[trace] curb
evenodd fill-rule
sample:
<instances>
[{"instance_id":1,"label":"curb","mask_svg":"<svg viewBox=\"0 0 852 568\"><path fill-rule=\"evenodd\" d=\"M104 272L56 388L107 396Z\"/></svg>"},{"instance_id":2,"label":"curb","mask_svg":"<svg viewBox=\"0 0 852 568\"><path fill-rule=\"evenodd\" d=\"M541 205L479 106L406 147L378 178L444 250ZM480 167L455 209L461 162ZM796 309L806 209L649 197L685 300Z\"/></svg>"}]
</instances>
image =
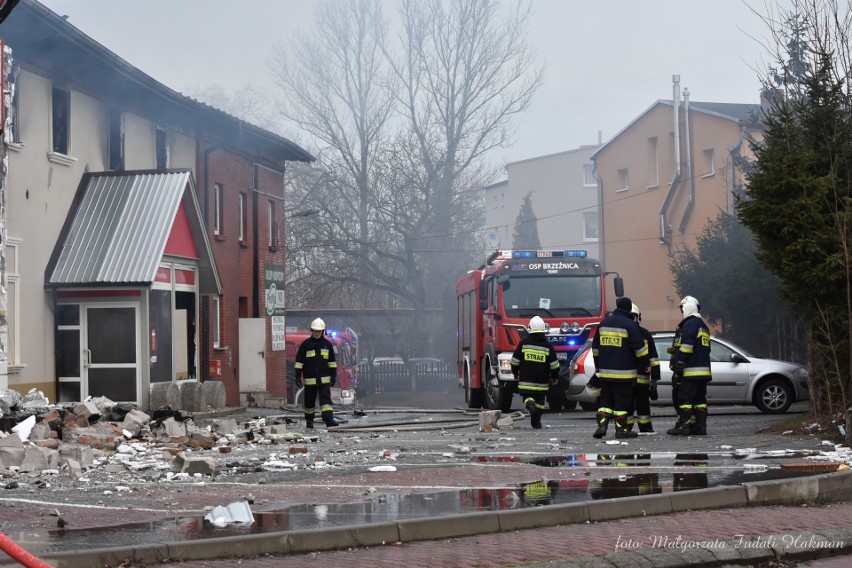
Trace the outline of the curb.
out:
<instances>
[{"instance_id":1,"label":"curb","mask_svg":"<svg viewBox=\"0 0 852 568\"><path fill-rule=\"evenodd\" d=\"M61 568L87 568L100 565L125 565L129 562L152 564L168 561L206 560L325 551L449 538L554 526L693 511L752 506L815 504L849 501L852 496L852 470L807 477L744 483L740 485L699 490L557 505L518 510L485 512L298 531L289 531L158 544L50 553L40 558ZM747 548L744 553L730 545L727 550L736 550L737 557L729 560L760 559L756 555L768 554L767 559L775 559L779 554L794 558L797 550L785 548L783 539L778 546L769 548ZM657 549L631 553L646 557L643 563L637 556L635 565L646 565L652 555L674 553L683 562L683 553ZM690 551L706 559L696 558L697 563L720 562L713 550L694 548ZM829 555L831 549L805 550L812 558ZM852 545L852 527L837 536L848 545ZM668 561L658 565L691 565L672 564ZM619 564L625 558L619 553Z\"/></svg>"}]
</instances>

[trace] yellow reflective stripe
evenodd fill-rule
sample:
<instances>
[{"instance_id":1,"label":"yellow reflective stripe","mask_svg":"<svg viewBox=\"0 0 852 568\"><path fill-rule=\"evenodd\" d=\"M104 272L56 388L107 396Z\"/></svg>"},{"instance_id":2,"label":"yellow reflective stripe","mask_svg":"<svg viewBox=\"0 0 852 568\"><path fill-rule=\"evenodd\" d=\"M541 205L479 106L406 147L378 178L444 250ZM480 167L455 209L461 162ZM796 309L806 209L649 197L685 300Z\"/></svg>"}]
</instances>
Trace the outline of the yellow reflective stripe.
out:
<instances>
[{"instance_id":1,"label":"yellow reflective stripe","mask_svg":"<svg viewBox=\"0 0 852 568\"><path fill-rule=\"evenodd\" d=\"M544 384L539 383L519 382L518 384L518 388L523 390L534 391L545 391L549 390L549 386Z\"/></svg>"},{"instance_id":2,"label":"yellow reflective stripe","mask_svg":"<svg viewBox=\"0 0 852 568\"><path fill-rule=\"evenodd\" d=\"M294 369L302 369L303 367L303 363L299 362L296 362L294 367L296 368Z\"/></svg>"}]
</instances>

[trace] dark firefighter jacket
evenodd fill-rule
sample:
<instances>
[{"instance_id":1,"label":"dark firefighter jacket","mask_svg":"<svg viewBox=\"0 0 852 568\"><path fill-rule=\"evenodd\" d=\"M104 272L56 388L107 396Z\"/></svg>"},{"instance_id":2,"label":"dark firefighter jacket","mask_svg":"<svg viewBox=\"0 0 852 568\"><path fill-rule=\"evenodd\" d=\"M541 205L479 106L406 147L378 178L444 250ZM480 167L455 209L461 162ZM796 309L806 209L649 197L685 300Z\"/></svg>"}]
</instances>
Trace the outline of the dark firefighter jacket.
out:
<instances>
[{"instance_id":1,"label":"dark firefighter jacket","mask_svg":"<svg viewBox=\"0 0 852 568\"><path fill-rule=\"evenodd\" d=\"M519 379L518 389L524 391L548 391L550 380L558 378L559 368L559 363L555 349L543 333L532 333L523 339L513 353L511 364L513 375Z\"/></svg>"},{"instance_id":2,"label":"dark firefighter jacket","mask_svg":"<svg viewBox=\"0 0 852 568\"><path fill-rule=\"evenodd\" d=\"M660 363L657 349L651 332L645 328L640 326L640 331L647 344L651 371L650 376L646 372L646 368L641 368L637 369L637 385L643 385L650 386L650 381L660 381Z\"/></svg>"},{"instance_id":3,"label":"dark firefighter jacket","mask_svg":"<svg viewBox=\"0 0 852 568\"><path fill-rule=\"evenodd\" d=\"M593 355L599 378L605 382L634 382L637 376L637 369L649 367L649 349L638 325L626 310L616 309L602 321L593 339Z\"/></svg>"},{"instance_id":4,"label":"dark firefighter jacket","mask_svg":"<svg viewBox=\"0 0 852 568\"><path fill-rule=\"evenodd\" d=\"M672 366L676 373L679 366L683 368L682 375L683 380L711 380L710 337L709 329L699 315L691 315L681 321L678 325L673 346L675 351L672 358Z\"/></svg>"},{"instance_id":5,"label":"dark firefighter jacket","mask_svg":"<svg viewBox=\"0 0 852 568\"><path fill-rule=\"evenodd\" d=\"M333 346L324 335L319 338L308 337L298 348L295 360L295 376L298 381L304 375L303 383L305 387L315 387L336 382L337 368L336 358Z\"/></svg>"}]
</instances>

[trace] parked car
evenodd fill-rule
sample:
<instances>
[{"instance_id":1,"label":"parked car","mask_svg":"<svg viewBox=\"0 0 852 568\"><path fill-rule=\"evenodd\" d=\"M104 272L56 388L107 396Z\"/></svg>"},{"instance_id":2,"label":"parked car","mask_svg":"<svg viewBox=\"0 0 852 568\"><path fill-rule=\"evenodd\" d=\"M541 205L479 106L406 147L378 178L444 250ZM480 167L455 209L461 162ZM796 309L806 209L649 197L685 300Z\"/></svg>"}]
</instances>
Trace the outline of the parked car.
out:
<instances>
[{"instance_id":1,"label":"parked car","mask_svg":"<svg viewBox=\"0 0 852 568\"><path fill-rule=\"evenodd\" d=\"M708 384L707 395L709 404L753 404L765 413L774 414L785 413L793 402L808 400L807 369L800 364L778 360L758 358L731 342L717 337L711 337L711 361L712 381ZM591 341L587 341L571 362L569 384L566 395L569 400L577 400L584 409L591 410L597 406L596 399L585 386L595 370L591 347ZM657 351L660 355L661 380L658 384L659 398L653 404L671 404L672 372L669 368L666 349L672 345L674 332L653 333Z\"/></svg>"}]
</instances>

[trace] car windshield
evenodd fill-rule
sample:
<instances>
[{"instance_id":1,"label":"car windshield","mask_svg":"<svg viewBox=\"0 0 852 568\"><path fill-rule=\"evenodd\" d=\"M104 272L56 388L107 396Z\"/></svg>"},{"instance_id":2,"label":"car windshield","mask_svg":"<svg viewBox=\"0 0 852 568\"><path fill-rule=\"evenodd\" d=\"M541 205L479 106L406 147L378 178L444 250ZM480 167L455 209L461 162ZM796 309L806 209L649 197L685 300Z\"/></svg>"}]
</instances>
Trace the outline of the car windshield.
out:
<instances>
[{"instance_id":1,"label":"car windshield","mask_svg":"<svg viewBox=\"0 0 852 568\"><path fill-rule=\"evenodd\" d=\"M599 276L557 276L551 275L517 276L512 275L508 289L503 290L503 300L506 313L509 317L531 317L537 315L544 317L600 317L602 304Z\"/></svg>"}]
</instances>

